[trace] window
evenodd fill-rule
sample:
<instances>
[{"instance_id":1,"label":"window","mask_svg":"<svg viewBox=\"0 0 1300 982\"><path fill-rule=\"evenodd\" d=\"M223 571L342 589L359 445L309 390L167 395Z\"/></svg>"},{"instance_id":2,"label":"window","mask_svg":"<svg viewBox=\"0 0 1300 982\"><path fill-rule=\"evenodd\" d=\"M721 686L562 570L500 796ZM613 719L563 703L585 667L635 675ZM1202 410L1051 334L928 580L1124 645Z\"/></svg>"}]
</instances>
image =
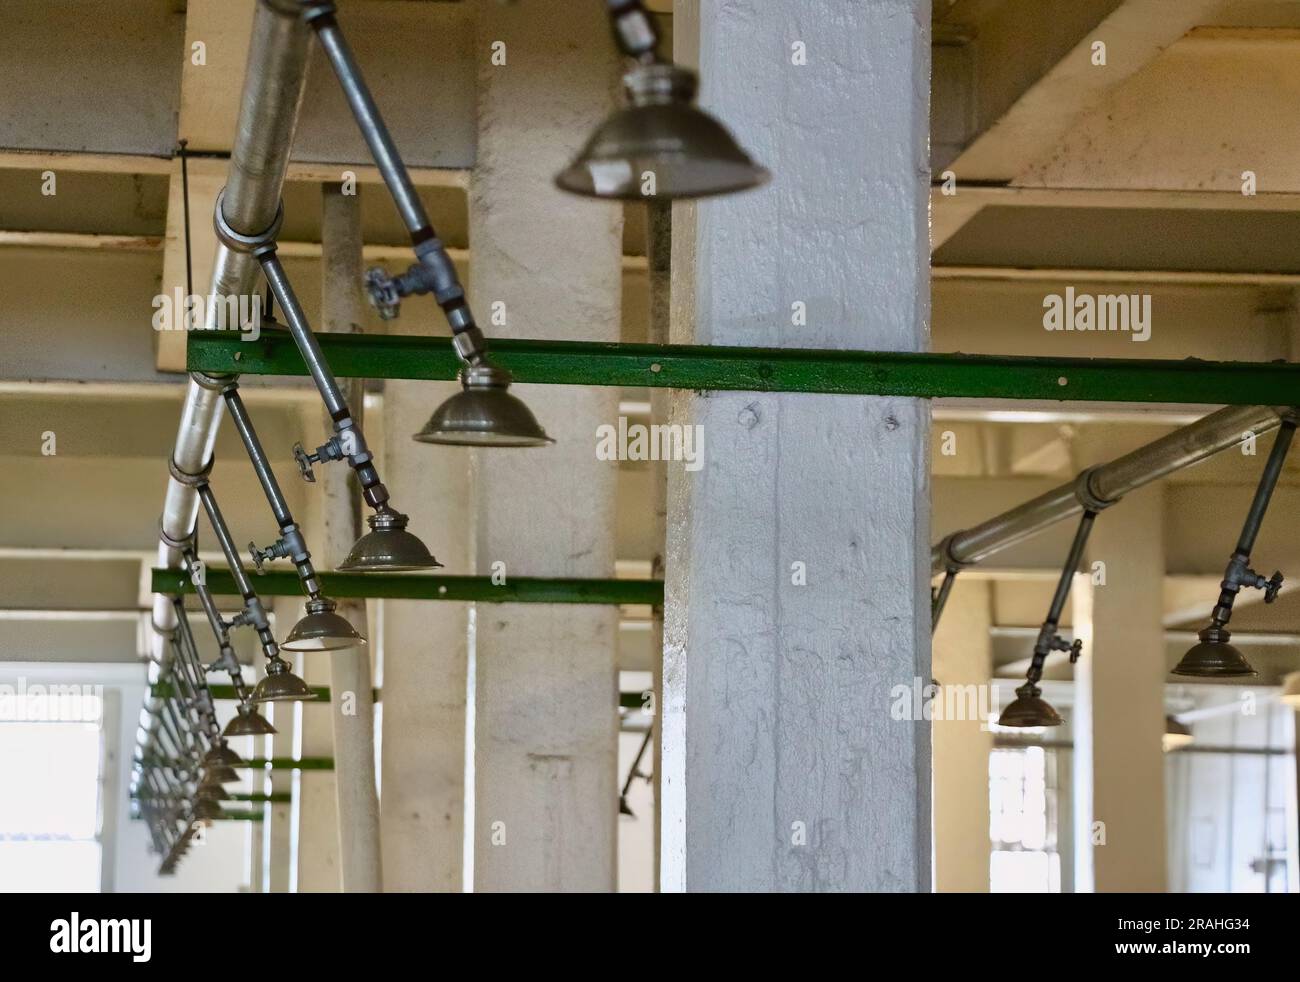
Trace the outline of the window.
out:
<instances>
[{"instance_id":1,"label":"window","mask_svg":"<svg viewBox=\"0 0 1300 982\"><path fill-rule=\"evenodd\" d=\"M0 699L0 773L5 777L0 793L0 892L99 892L101 882L100 806L101 800L102 696L79 693L69 696L49 695L46 687L33 686L16 698Z\"/></svg>"},{"instance_id":2,"label":"window","mask_svg":"<svg viewBox=\"0 0 1300 982\"><path fill-rule=\"evenodd\" d=\"M1040 747L997 748L990 754L990 836L992 847L990 862L990 888L992 892L1060 892L1060 857L1057 851L1056 823L1057 819L1054 757Z\"/></svg>"}]
</instances>

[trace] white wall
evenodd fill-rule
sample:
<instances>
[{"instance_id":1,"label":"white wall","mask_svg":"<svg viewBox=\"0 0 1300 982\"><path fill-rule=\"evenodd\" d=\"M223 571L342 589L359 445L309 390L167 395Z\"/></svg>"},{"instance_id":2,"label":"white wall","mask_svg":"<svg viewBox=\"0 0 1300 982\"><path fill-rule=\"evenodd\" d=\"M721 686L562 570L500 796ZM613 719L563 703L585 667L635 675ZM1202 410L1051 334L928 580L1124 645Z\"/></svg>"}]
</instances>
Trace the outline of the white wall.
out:
<instances>
[{"instance_id":1,"label":"white wall","mask_svg":"<svg viewBox=\"0 0 1300 982\"><path fill-rule=\"evenodd\" d=\"M149 852L151 842L144 822L132 819L128 791L137 722L146 689L144 664L65 663L55 664L0 662L0 685L20 686L49 685L103 686L104 708L103 784L101 802L102 881L105 892L234 892L246 888L249 838L255 823L221 821L208 830L205 844L194 846L171 877L159 877L156 872L161 858Z\"/></svg>"}]
</instances>

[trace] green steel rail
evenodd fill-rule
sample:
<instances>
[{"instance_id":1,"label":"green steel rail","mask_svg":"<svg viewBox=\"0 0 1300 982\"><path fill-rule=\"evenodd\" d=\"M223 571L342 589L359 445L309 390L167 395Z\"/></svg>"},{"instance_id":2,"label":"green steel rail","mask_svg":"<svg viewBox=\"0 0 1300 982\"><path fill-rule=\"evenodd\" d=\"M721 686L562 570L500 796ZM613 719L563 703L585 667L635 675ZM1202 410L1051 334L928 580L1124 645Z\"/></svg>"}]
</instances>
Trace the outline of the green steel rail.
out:
<instances>
[{"instance_id":1,"label":"green steel rail","mask_svg":"<svg viewBox=\"0 0 1300 982\"><path fill-rule=\"evenodd\" d=\"M555 384L874 395L1122 402L1200 403L1222 405L1292 405L1300 388L1300 364L1179 360L1050 358L952 353L906 353L492 339L492 357L519 382ZM445 380L455 379L459 364L447 337L381 336L358 334L321 334L316 337L336 377ZM287 330L264 330L257 341L244 341L239 333L198 331L188 334L187 368L211 374L308 375L306 367Z\"/></svg>"},{"instance_id":2,"label":"green steel rail","mask_svg":"<svg viewBox=\"0 0 1300 982\"><path fill-rule=\"evenodd\" d=\"M326 757L305 757L300 759L286 758L251 758L240 764L234 766L238 769L264 769L269 766L272 770L334 770L334 758Z\"/></svg>"},{"instance_id":3,"label":"green steel rail","mask_svg":"<svg viewBox=\"0 0 1300 982\"><path fill-rule=\"evenodd\" d=\"M491 577L324 572L320 576L324 592L334 598L470 601L504 603L638 604L657 605L663 603L663 583L656 580L509 578L501 585L493 584ZM301 582L295 572L282 570L252 575L254 587L262 596L299 596L302 592ZM193 587L185 570L154 568L151 579L151 591L164 594L193 593ZM216 595L234 595L238 593L231 575L227 569L209 568L205 575L206 585Z\"/></svg>"},{"instance_id":4,"label":"green steel rail","mask_svg":"<svg viewBox=\"0 0 1300 982\"><path fill-rule=\"evenodd\" d=\"M238 698L237 692L232 685L209 685L208 690L214 700L234 700ZM640 709L645 703L645 698L642 692L620 692L620 706L631 709ZM167 698L175 694L172 686L164 681L150 685L150 695L159 698ZM333 698L329 686L311 686L319 702L328 702ZM373 699L377 702L381 701L382 689L376 688L373 691ZM264 761L255 765L250 762L250 766L263 766Z\"/></svg>"},{"instance_id":5,"label":"green steel rail","mask_svg":"<svg viewBox=\"0 0 1300 982\"><path fill-rule=\"evenodd\" d=\"M235 766L240 769L264 769L269 766L272 770L334 770L334 760L330 757L305 757L300 759L288 758L251 758ZM168 767L177 766L177 762L155 757L147 757L144 762L149 765Z\"/></svg>"},{"instance_id":6,"label":"green steel rail","mask_svg":"<svg viewBox=\"0 0 1300 982\"><path fill-rule=\"evenodd\" d=\"M290 803L293 796L289 792L257 793L243 793L229 792L229 800L254 803ZM142 794L138 793L130 796L136 800L156 800L157 796L150 794Z\"/></svg>"},{"instance_id":7,"label":"green steel rail","mask_svg":"<svg viewBox=\"0 0 1300 982\"><path fill-rule=\"evenodd\" d=\"M227 809L213 820L218 821L241 821L260 822L264 821L264 814L259 810L231 810ZM145 815L134 815L131 820L138 821L145 821Z\"/></svg>"},{"instance_id":8,"label":"green steel rail","mask_svg":"<svg viewBox=\"0 0 1300 982\"><path fill-rule=\"evenodd\" d=\"M259 822L264 821L264 816L261 810L241 810L225 809L216 820L221 821L246 821Z\"/></svg>"},{"instance_id":9,"label":"green steel rail","mask_svg":"<svg viewBox=\"0 0 1300 982\"><path fill-rule=\"evenodd\" d=\"M210 685L206 687L214 700L238 700L238 693L233 685ZM150 689L151 696L159 698L168 698L176 694L170 683L164 682L151 684ZM330 688L326 686L310 686L311 690L315 695L317 701L328 702L331 698ZM375 689L373 695L374 701L379 701L380 689Z\"/></svg>"}]
</instances>

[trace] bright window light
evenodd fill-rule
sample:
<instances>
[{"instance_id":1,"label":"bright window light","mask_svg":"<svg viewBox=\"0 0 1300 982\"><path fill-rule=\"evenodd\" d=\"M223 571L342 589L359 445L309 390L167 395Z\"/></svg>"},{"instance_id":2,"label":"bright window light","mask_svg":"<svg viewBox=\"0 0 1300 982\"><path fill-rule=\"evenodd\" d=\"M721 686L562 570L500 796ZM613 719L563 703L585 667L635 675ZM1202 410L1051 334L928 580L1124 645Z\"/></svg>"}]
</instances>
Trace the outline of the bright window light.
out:
<instances>
[{"instance_id":1,"label":"bright window light","mask_svg":"<svg viewBox=\"0 0 1300 982\"><path fill-rule=\"evenodd\" d=\"M1041 747L997 748L990 754L990 837L992 844L990 863L990 892L1060 892L1060 857L1056 850L1056 815L1054 782L1048 781L1052 770L1047 752Z\"/></svg>"},{"instance_id":2,"label":"bright window light","mask_svg":"<svg viewBox=\"0 0 1300 982\"><path fill-rule=\"evenodd\" d=\"M5 792L0 798L0 892L99 892L101 871L100 818L102 737L102 706L98 696L81 696L78 707L52 696L40 705L41 697L28 695L21 705L10 706L0 717L0 774L4 774Z\"/></svg>"}]
</instances>

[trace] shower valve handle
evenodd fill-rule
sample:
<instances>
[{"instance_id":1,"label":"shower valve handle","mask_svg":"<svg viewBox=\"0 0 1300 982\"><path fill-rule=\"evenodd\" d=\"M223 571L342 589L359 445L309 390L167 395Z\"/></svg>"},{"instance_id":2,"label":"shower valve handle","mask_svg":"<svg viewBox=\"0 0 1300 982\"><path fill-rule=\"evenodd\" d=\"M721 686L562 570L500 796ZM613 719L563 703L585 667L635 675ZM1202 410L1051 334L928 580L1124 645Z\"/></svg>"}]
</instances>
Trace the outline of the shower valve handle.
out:
<instances>
[{"instance_id":1,"label":"shower valve handle","mask_svg":"<svg viewBox=\"0 0 1300 982\"><path fill-rule=\"evenodd\" d=\"M315 477L312 467L313 463L320 462L316 455L307 453L301 443L295 443L292 452L304 480L309 483L315 483Z\"/></svg>"},{"instance_id":2,"label":"shower valve handle","mask_svg":"<svg viewBox=\"0 0 1300 982\"><path fill-rule=\"evenodd\" d=\"M1278 595L1284 580L1283 574L1279 571L1275 571L1273 575L1267 580L1261 583L1261 587L1264 591L1264 599L1265 603L1270 603L1274 602Z\"/></svg>"}]
</instances>

